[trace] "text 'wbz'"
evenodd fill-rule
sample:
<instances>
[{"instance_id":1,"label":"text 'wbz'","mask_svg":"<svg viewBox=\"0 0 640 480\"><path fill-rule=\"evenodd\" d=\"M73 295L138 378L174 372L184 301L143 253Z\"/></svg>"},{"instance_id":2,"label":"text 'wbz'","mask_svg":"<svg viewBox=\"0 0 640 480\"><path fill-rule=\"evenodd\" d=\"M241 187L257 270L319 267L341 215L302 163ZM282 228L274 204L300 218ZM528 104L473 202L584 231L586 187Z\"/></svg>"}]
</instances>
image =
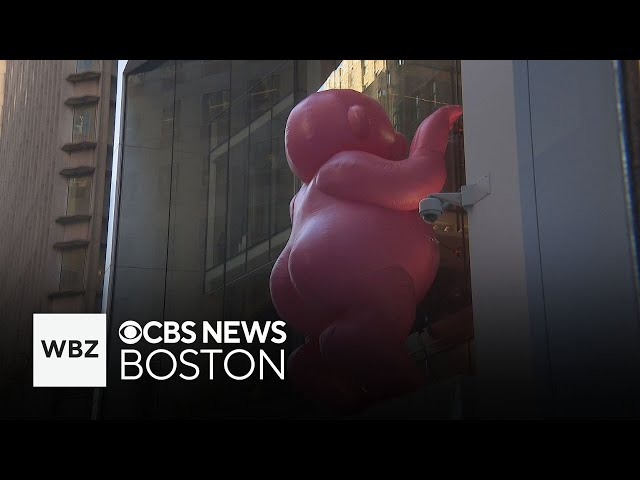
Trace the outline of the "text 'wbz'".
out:
<instances>
[{"instance_id":1,"label":"text 'wbz'","mask_svg":"<svg viewBox=\"0 0 640 480\"><path fill-rule=\"evenodd\" d=\"M265 378L265 367L269 367L280 380L284 380L285 358L284 349L279 350L276 364L262 348L256 352L257 360L252 352L238 347L226 353L222 348L187 349L177 352L162 348L155 349L148 353L143 362L143 355L139 350L131 348L123 348L120 355L122 380L138 380L145 372L154 380L168 380L176 374L183 380L194 380L199 377L202 363L206 363L209 380L214 380L215 355L223 355L222 370L227 377L239 381L247 379L255 372L257 362L260 381ZM196 323L192 321L181 322L167 321L163 322L151 321L142 326L132 320L128 320L119 327L119 335L122 342L128 345L136 344L142 339L151 344L182 344L194 344L198 338L196 331L201 331L200 343L205 344L212 342L220 345L246 343L263 343L283 344L286 340L283 321L252 322L236 321L201 322L201 328L196 328ZM205 362L198 359L205 355Z\"/></svg>"}]
</instances>

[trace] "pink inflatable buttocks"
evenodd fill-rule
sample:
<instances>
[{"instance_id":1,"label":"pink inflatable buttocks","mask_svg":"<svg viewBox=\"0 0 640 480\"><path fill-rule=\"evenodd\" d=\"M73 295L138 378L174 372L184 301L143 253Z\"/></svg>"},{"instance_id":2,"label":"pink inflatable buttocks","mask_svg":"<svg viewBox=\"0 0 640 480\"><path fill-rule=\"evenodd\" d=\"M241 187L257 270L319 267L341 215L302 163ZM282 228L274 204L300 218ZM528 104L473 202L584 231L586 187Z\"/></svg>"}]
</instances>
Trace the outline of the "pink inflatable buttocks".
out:
<instances>
[{"instance_id":1,"label":"pink inflatable buttocks","mask_svg":"<svg viewBox=\"0 0 640 480\"><path fill-rule=\"evenodd\" d=\"M309 96L292 110L286 125L285 144L289 166L303 184L291 202L292 231L288 243L273 267L270 282L272 301L281 318L307 336L307 342L289 357L288 377L316 401L337 409L353 410L374 401L418 388L425 380L405 348L405 342L414 322L416 305L430 288L439 266L438 245L431 241L432 229L417 213L419 201L427 195L442 190L446 175L444 156L450 128L463 111L459 106L442 107L424 120L417 130L406 158L407 144L403 136L395 131L381 105L363 94L350 90L327 90Z\"/></svg>"}]
</instances>

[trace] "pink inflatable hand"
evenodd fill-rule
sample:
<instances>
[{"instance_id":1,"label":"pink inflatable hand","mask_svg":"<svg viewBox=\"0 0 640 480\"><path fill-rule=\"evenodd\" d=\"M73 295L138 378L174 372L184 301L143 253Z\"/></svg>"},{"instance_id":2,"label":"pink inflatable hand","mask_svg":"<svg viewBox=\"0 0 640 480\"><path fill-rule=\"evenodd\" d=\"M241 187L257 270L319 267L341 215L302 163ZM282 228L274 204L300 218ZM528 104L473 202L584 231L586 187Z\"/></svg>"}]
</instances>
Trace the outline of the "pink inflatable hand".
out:
<instances>
[{"instance_id":1,"label":"pink inflatable hand","mask_svg":"<svg viewBox=\"0 0 640 480\"><path fill-rule=\"evenodd\" d=\"M432 114L423 121L415 133L411 146L409 154L411 156L425 152L433 152L440 155L444 155L448 141L449 132L455 122L462 114L462 107L457 105L449 105L441 108Z\"/></svg>"}]
</instances>

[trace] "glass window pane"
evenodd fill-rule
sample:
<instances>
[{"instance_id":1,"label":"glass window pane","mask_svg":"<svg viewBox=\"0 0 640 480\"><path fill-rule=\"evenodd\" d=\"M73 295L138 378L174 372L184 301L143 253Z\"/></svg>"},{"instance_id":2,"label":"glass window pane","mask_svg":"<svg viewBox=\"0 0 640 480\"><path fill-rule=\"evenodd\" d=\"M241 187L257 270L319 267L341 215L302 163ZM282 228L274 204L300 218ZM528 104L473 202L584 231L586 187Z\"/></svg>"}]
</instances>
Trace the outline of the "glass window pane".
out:
<instances>
[{"instance_id":1,"label":"glass window pane","mask_svg":"<svg viewBox=\"0 0 640 480\"><path fill-rule=\"evenodd\" d=\"M167 284L165 296L165 318L180 321L190 320L196 322L196 329L201 329L200 323L204 320L212 322L222 319L222 288L214 293L202 294L202 273L197 271L168 270L167 275ZM202 344L202 348L212 348L203 343L199 334L195 344L189 348L196 348Z\"/></svg>"},{"instance_id":2,"label":"glass window pane","mask_svg":"<svg viewBox=\"0 0 640 480\"><path fill-rule=\"evenodd\" d=\"M281 100L286 98L289 94L293 93L294 87L294 61L290 60L281 64L270 76L270 81L272 104L275 105Z\"/></svg>"},{"instance_id":3,"label":"glass window pane","mask_svg":"<svg viewBox=\"0 0 640 480\"><path fill-rule=\"evenodd\" d=\"M210 158L210 140L208 135L202 135L203 119L203 113L207 112L213 115L219 114L223 108L218 102L224 103L224 93L217 96L204 93L226 91L225 85L216 85L214 81L219 80L226 84L226 78L202 77L202 62L195 60L177 60L176 67L175 102L176 108L172 160L172 172L171 209L169 233L168 270L198 271L201 294L207 246L207 219Z\"/></svg>"},{"instance_id":4,"label":"glass window pane","mask_svg":"<svg viewBox=\"0 0 640 480\"><path fill-rule=\"evenodd\" d=\"M207 261L207 271L224 263L226 256L226 207L228 159L226 149L220 153L214 151L211 156L209 175L208 223L207 240L208 238Z\"/></svg>"},{"instance_id":5,"label":"glass window pane","mask_svg":"<svg viewBox=\"0 0 640 480\"><path fill-rule=\"evenodd\" d=\"M76 73L81 73L91 71L99 71L99 65L97 60L76 60Z\"/></svg>"},{"instance_id":6,"label":"glass window pane","mask_svg":"<svg viewBox=\"0 0 640 480\"><path fill-rule=\"evenodd\" d=\"M165 91L172 92L175 90L176 80L176 61L168 61L163 64L160 68L160 76L162 80L162 89Z\"/></svg>"},{"instance_id":7,"label":"glass window pane","mask_svg":"<svg viewBox=\"0 0 640 480\"><path fill-rule=\"evenodd\" d=\"M173 115L175 96L175 85L174 76L167 77L165 70L160 66L151 70L127 75L126 100L124 126L124 141L127 146L140 146L146 148L171 149L173 136ZM168 84L172 88L166 88Z\"/></svg>"},{"instance_id":8,"label":"glass window pane","mask_svg":"<svg viewBox=\"0 0 640 480\"><path fill-rule=\"evenodd\" d=\"M253 87L249 92L250 117L252 121L257 118L262 114L270 109L271 105L272 91L269 77L265 77L259 80L258 84Z\"/></svg>"},{"instance_id":9,"label":"glass window pane","mask_svg":"<svg viewBox=\"0 0 640 480\"><path fill-rule=\"evenodd\" d=\"M244 95L255 86L274 71L279 65L283 63L283 60L233 60L231 63L231 79L232 101Z\"/></svg>"},{"instance_id":10,"label":"glass window pane","mask_svg":"<svg viewBox=\"0 0 640 480\"><path fill-rule=\"evenodd\" d=\"M74 109L72 136L72 142L95 141L95 114L96 110L95 106L90 106L88 107L78 107Z\"/></svg>"},{"instance_id":11,"label":"glass window pane","mask_svg":"<svg viewBox=\"0 0 640 480\"><path fill-rule=\"evenodd\" d=\"M202 125L207 127L205 130L209 139L209 148L213 149L224 142L228 141L229 120L230 92L228 88L207 93L202 96Z\"/></svg>"},{"instance_id":12,"label":"glass window pane","mask_svg":"<svg viewBox=\"0 0 640 480\"><path fill-rule=\"evenodd\" d=\"M161 137L167 139L172 139L177 140L177 138L174 138L174 122L177 124L179 121L179 112L180 102L175 100L174 104L163 109L162 114ZM178 137L178 132L175 132L175 137Z\"/></svg>"},{"instance_id":13,"label":"glass window pane","mask_svg":"<svg viewBox=\"0 0 640 480\"><path fill-rule=\"evenodd\" d=\"M231 62L227 60L203 60L198 62L191 62L189 82L184 89L198 95L197 100L200 111L198 121L200 125L200 138L202 148L198 149L206 155L229 139L229 108L231 104L230 75Z\"/></svg>"},{"instance_id":14,"label":"glass window pane","mask_svg":"<svg viewBox=\"0 0 640 480\"><path fill-rule=\"evenodd\" d=\"M83 290L84 286L84 272L86 253L86 249L65 250L62 255L62 264L59 288L61 290Z\"/></svg>"},{"instance_id":15,"label":"glass window pane","mask_svg":"<svg viewBox=\"0 0 640 480\"><path fill-rule=\"evenodd\" d=\"M204 124L209 123L228 108L230 107L229 89L224 89L204 94L202 98L202 120Z\"/></svg>"},{"instance_id":16,"label":"glass window pane","mask_svg":"<svg viewBox=\"0 0 640 480\"><path fill-rule=\"evenodd\" d=\"M231 107L230 132L232 136L239 132L248 125L248 98L246 94L234 101Z\"/></svg>"},{"instance_id":17,"label":"glass window pane","mask_svg":"<svg viewBox=\"0 0 640 480\"><path fill-rule=\"evenodd\" d=\"M171 183L171 150L124 146L122 153L122 175L120 195L120 207L118 220L116 264L120 266L162 269L166 267Z\"/></svg>"},{"instance_id":18,"label":"glass window pane","mask_svg":"<svg viewBox=\"0 0 640 480\"><path fill-rule=\"evenodd\" d=\"M249 185L248 196L248 248L248 268L252 269L269 262L269 237L270 213L270 192L272 156L271 151L271 112L267 112L252 123L250 135L250 150L248 178Z\"/></svg>"},{"instance_id":19,"label":"glass window pane","mask_svg":"<svg viewBox=\"0 0 640 480\"><path fill-rule=\"evenodd\" d=\"M226 258L226 244L227 234L226 223L227 201L227 152L225 147L221 153L214 151L211 155L211 160L209 164L209 198L207 228L207 263L206 268L207 272L205 289L208 292L222 285L224 269L224 262Z\"/></svg>"},{"instance_id":20,"label":"glass window pane","mask_svg":"<svg viewBox=\"0 0 640 480\"><path fill-rule=\"evenodd\" d=\"M231 67L231 99L236 109L231 112L231 134L236 133L254 119L258 117L269 109L273 101L274 88L272 75L280 65L285 62L281 60L233 60Z\"/></svg>"},{"instance_id":21,"label":"glass window pane","mask_svg":"<svg viewBox=\"0 0 640 480\"><path fill-rule=\"evenodd\" d=\"M69 184L67 202L67 215L87 215L91 213L91 177L87 176L88 177L75 177L69 178Z\"/></svg>"},{"instance_id":22,"label":"glass window pane","mask_svg":"<svg viewBox=\"0 0 640 480\"><path fill-rule=\"evenodd\" d=\"M267 265L252 272L241 279L226 285L225 300L225 320L259 321L266 313L272 310L272 305L268 285L271 270ZM260 345L261 349L265 345Z\"/></svg>"},{"instance_id":23,"label":"glass window pane","mask_svg":"<svg viewBox=\"0 0 640 480\"><path fill-rule=\"evenodd\" d=\"M227 227L227 281L231 278L235 278L245 272L245 254L247 243L246 221L247 217L247 175L248 145L249 141L248 134L248 127L239 134L233 137L230 142L231 148L229 154L229 181Z\"/></svg>"},{"instance_id":24,"label":"glass window pane","mask_svg":"<svg viewBox=\"0 0 640 480\"><path fill-rule=\"evenodd\" d=\"M284 135L287 118L293 106L293 98L291 94L288 98L282 101L274 108L272 126L272 149L273 153L272 168L272 179L273 183L272 206L271 234L274 235L287 229L291 225L289 208L290 202L295 193L295 184L294 177L287 162L284 144Z\"/></svg>"}]
</instances>

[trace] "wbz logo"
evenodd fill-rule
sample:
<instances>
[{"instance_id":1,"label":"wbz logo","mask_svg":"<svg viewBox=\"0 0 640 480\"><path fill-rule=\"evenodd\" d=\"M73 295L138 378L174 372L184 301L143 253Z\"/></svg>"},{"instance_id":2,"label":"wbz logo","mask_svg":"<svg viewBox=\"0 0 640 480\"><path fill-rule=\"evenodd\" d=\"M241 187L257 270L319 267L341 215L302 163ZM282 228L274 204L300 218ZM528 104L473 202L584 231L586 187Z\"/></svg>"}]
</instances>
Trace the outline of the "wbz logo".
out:
<instances>
[{"instance_id":1,"label":"wbz logo","mask_svg":"<svg viewBox=\"0 0 640 480\"><path fill-rule=\"evenodd\" d=\"M33 325L33 387L106 387L106 314L34 314Z\"/></svg>"},{"instance_id":2,"label":"wbz logo","mask_svg":"<svg viewBox=\"0 0 640 480\"><path fill-rule=\"evenodd\" d=\"M84 343L90 347L83 355L82 342L78 340L68 340L68 356L71 358L78 358L83 356L87 358L99 358L98 353L91 353L98 344L98 340L86 340ZM50 358L53 352L55 351L55 355L59 358L63 356L67 342L67 340L63 340L59 346L56 340L52 340L49 346L47 346L46 341L42 340L41 342L47 358Z\"/></svg>"}]
</instances>

